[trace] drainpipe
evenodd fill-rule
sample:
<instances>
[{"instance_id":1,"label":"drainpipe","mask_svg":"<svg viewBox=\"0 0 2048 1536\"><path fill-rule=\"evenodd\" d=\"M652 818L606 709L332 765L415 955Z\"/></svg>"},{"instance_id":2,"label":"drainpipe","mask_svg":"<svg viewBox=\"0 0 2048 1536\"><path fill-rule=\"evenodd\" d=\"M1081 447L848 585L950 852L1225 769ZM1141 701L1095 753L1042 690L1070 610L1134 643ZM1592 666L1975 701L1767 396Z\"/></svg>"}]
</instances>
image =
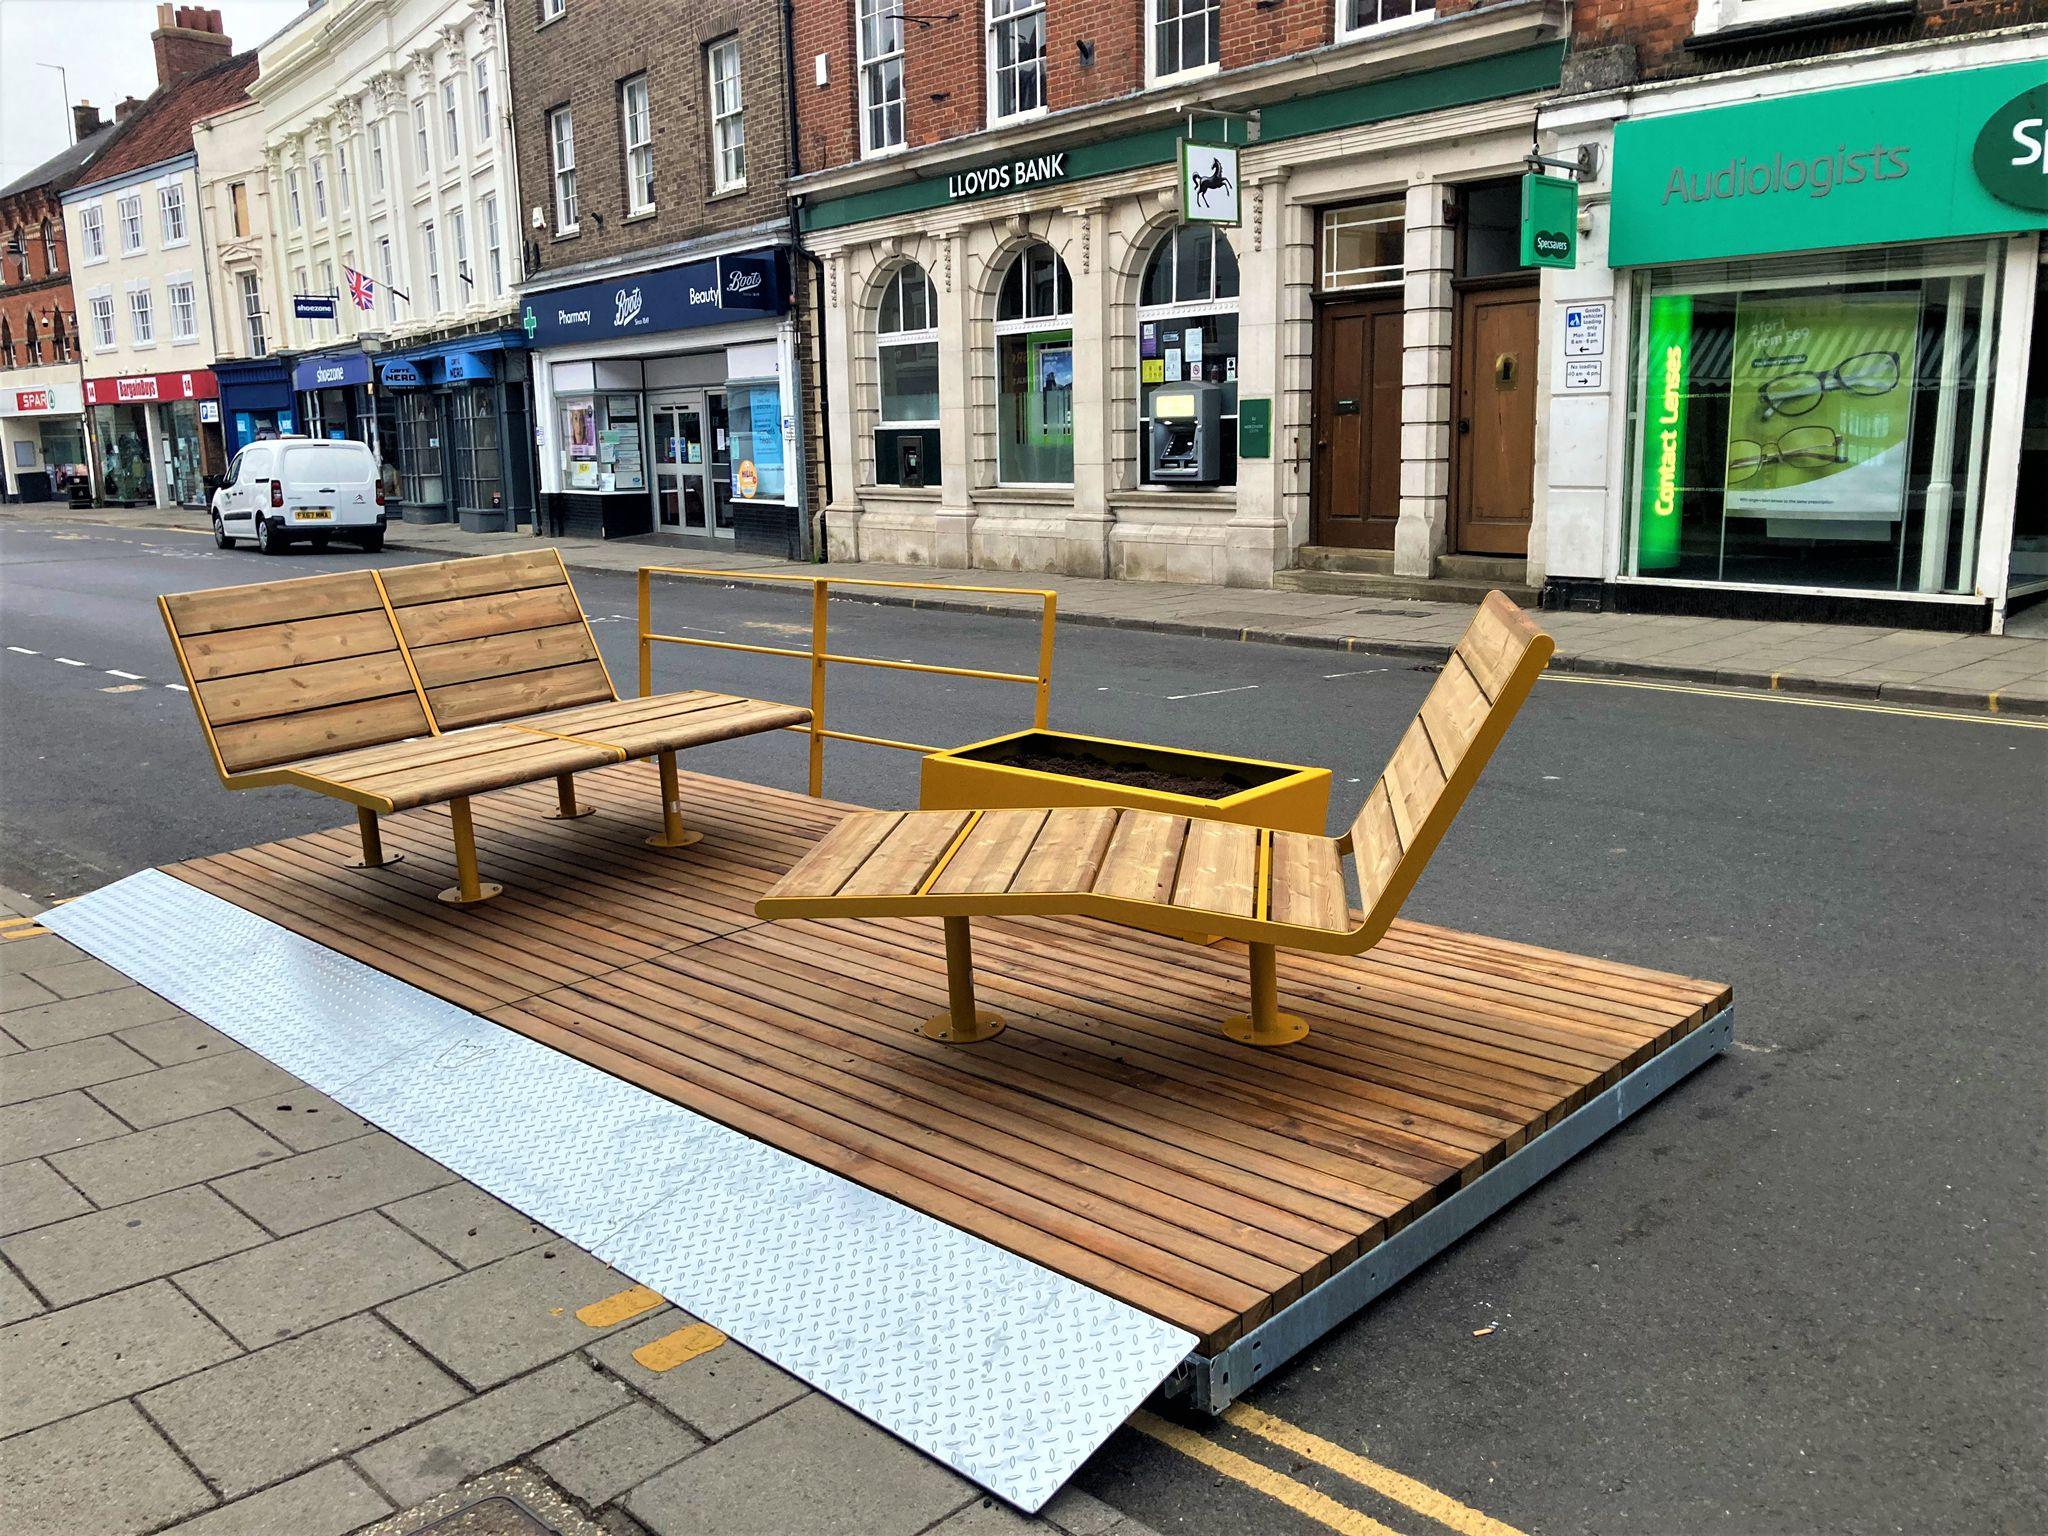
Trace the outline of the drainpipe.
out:
<instances>
[{"instance_id":1,"label":"drainpipe","mask_svg":"<svg viewBox=\"0 0 2048 1536\"><path fill-rule=\"evenodd\" d=\"M824 502L808 518L812 558L821 564L826 558L824 531L825 507L833 499L831 442L827 393L827 343L823 317L824 281L822 262L804 248L798 198L789 196L788 237L794 263L808 263L812 270L816 343L815 368ZM786 118L786 180L794 180L800 171L798 131L798 92L795 49L794 0L782 0L783 44L785 52ZM808 424L803 420L802 376L795 381L799 429L795 440L800 462ZM792 307L803 279L794 264L791 275ZM800 504L808 503L808 473L800 483Z\"/></svg>"}]
</instances>

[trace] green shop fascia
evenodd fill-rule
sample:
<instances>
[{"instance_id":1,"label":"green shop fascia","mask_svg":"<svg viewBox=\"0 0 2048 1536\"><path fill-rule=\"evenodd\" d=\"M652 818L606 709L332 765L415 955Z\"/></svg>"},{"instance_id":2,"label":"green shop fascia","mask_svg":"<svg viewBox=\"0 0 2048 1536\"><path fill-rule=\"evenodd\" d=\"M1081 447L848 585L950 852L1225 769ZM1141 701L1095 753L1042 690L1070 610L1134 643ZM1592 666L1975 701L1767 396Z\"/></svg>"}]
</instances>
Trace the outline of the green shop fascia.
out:
<instances>
[{"instance_id":1,"label":"green shop fascia","mask_svg":"<svg viewBox=\"0 0 2048 1536\"><path fill-rule=\"evenodd\" d=\"M1609 264L1633 270L1630 484L1623 578L1974 603L2048 576L2048 496L2003 479L2007 516L1994 502L1994 467L2020 445L1990 441L2001 348L2028 351L2037 329L2029 315L1998 316L2007 263L2033 250L2011 238L2048 227L2048 60L1951 71L1620 122L1616 129ZM2005 388L2025 388L2024 357L2006 359ZM2033 358L2036 394L2048 359Z\"/></svg>"}]
</instances>

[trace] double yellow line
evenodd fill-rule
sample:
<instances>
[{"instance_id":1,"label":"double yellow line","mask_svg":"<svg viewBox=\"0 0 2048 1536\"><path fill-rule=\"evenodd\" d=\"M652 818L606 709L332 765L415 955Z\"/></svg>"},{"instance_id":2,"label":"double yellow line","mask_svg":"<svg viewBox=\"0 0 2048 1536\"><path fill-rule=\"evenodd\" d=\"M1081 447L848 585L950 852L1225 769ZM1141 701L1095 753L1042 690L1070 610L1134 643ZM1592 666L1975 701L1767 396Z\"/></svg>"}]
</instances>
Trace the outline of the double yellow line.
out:
<instances>
[{"instance_id":1,"label":"double yellow line","mask_svg":"<svg viewBox=\"0 0 2048 1536\"><path fill-rule=\"evenodd\" d=\"M1395 1470L1242 1402L1225 1410L1225 1421L1369 1490L1461 1536L1524 1536L1515 1528ZM1133 1428L1198 1463L1280 1503L1341 1536L1404 1536L1401 1532L1319 1490L1143 1409L1129 1421Z\"/></svg>"}]
</instances>

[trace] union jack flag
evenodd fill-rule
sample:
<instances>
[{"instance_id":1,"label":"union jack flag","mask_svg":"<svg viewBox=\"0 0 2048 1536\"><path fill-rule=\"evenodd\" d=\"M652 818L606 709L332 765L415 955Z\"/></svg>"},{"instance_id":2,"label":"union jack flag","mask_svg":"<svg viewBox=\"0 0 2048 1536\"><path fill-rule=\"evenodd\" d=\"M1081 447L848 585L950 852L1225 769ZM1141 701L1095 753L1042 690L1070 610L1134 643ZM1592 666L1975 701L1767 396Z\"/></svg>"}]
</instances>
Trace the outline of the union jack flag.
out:
<instances>
[{"instance_id":1,"label":"union jack flag","mask_svg":"<svg viewBox=\"0 0 2048 1536\"><path fill-rule=\"evenodd\" d=\"M374 308L374 283L367 275L348 267L344 267L350 297L358 310L369 311Z\"/></svg>"}]
</instances>

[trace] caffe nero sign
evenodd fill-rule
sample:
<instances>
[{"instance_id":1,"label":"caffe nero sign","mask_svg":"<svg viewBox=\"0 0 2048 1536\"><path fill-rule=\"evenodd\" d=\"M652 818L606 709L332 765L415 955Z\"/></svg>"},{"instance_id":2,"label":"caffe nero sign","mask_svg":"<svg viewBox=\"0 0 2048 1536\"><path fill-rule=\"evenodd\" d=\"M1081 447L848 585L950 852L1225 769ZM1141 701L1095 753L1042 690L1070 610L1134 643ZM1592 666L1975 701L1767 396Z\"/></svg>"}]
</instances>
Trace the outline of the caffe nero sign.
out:
<instances>
[{"instance_id":1,"label":"caffe nero sign","mask_svg":"<svg viewBox=\"0 0 2048 1536\"><path fill-rule=\"evenodd\" d=\"M615 339L727 323L755 316L782 314L786 307L785 257L780 247L692 262L603 282L591 282L529 295L522 308L521 322L530 346L541 347Z\"/></svg>"},{"instance_id":2,"label":"caffe nero sign","mask_svg":"<svg viewBox=\"0 0 2048 1536\"><path fill-rule=\"evenodd\" d=\"M1609 260L1624 266L2014 232L2048 227L2048 62L2031 62L1936 74L1620 123L1616 131Z\"/></svg>"}]
</instances>

